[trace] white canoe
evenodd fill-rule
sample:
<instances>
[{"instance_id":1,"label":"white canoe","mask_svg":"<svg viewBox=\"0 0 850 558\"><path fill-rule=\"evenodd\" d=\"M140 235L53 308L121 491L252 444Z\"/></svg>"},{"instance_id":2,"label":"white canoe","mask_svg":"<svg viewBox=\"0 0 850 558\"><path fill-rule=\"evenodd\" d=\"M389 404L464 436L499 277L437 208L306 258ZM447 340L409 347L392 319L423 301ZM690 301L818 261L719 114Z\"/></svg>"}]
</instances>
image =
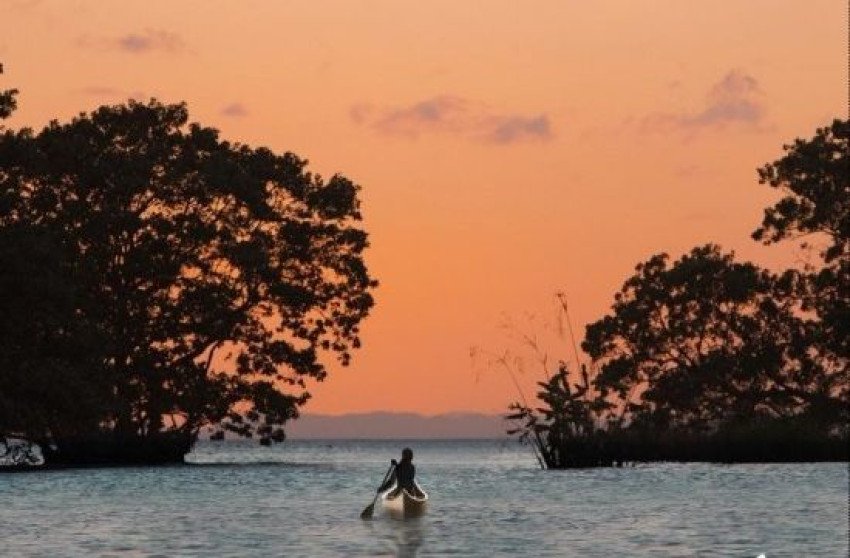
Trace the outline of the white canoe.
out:
<instances>
[{"instance_id":1,"label":"white canoe","mask_svg":"<svg viewBox=\"0 0 850 558\"><path fill-rule=\"evenodd\" d=\"M426 512L429 498L427 493L416 483L418 494L413 494L409 491L405 489L399 490L395 486L383 494L381 498L383 506L392 517L403 519L421 516Z\"/></svg>"}]
</instances>

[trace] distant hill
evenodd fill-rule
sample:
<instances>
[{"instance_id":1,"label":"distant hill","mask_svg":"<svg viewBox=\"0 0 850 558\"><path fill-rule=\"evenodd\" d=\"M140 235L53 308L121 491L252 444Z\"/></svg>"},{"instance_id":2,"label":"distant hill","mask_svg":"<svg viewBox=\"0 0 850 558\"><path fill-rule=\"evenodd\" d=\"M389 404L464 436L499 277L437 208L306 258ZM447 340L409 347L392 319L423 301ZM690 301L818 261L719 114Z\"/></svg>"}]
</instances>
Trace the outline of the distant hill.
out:
<instances>
[{"instance_id":1,"label":"distant hill","mask_svg":"<svg viewBox=\"0 0 850 558\"><path fill-rule=\"evenodd\" d=\"M365 413L338 415L309 414L287 424L286 428L288 439L399 439L502 438L506 437L506 425L502 416L473 413L454 413L429 416L412 413L373 412Z\"/></svg>"}]
</instances>

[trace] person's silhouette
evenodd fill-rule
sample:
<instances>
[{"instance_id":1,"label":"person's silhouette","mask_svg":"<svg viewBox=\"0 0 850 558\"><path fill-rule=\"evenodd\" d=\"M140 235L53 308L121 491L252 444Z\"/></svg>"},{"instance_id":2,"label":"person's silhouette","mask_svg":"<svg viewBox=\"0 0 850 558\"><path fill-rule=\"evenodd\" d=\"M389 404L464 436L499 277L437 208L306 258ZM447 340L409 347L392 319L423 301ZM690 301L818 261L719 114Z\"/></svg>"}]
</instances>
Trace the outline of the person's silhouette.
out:
<instances>
[{"instance_id":1,"label":"person's silhouette","mask_svg":"<svg viewBox=\"0 0 850 558\"><path fill-rule=\"evenodd\" d=\"M386 482L377 491L382 492L396 484L396 489L387 497L392 498L397 496L401 490L406 490L413 495L420 496L420 491L415 482L415 467L412 462L413 456L413 451L409 448L402 449L402 457L401 462L396 462L393 458L392 462L394 466L393 472Z\"/></svg>"}]
</instances>

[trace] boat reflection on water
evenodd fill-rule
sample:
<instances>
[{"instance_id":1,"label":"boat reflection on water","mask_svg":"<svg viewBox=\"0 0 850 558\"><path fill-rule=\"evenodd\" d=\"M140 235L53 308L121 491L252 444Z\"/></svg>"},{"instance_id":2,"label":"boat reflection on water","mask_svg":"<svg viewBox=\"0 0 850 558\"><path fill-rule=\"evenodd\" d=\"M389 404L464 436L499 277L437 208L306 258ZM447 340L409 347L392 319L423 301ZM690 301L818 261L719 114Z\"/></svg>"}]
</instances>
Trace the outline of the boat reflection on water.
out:
<instances>
[{"instance_id":1,"label":"boat reflection on water","mask_svg":"<svg viewBox=\"0 0 850 558\"><path fill-rule=\"evenodd\" d=\"M392 520L387 514L377 521L360 522L372 532L372 537L379 542L382 549L377 555L387 555L399 558L415 558L426 539L429 530L429 525L426 517L409 518L403 521Z\"/></svg>"},{"instance_id":2,"label":"boat reflection on water","mask_svg":"<svg viewBox=\"0 0 850 558\"><path fill-rule=\"evenodd\" d=\"M380 541L386 550L387 554L402 558L414 558L425 540L428 527L427 517L423 517L427 511L429 498L419 484L415 483L413 492L399 488L395 486L381 494L378 521L365 522L373 532L375 539Z\"/></svg>"},{"instance_id":3,"label":"boat reflection on water","mask_svg":"<svg viewBox=\"0 0 850 558\"><path fill-rule=\"evenodd\" d=\"M394 522L394 544L397 558L414 558L424 541L425 527L422 518L415 518L408 521L400 522Z\"/></svg>"}]
</instances>

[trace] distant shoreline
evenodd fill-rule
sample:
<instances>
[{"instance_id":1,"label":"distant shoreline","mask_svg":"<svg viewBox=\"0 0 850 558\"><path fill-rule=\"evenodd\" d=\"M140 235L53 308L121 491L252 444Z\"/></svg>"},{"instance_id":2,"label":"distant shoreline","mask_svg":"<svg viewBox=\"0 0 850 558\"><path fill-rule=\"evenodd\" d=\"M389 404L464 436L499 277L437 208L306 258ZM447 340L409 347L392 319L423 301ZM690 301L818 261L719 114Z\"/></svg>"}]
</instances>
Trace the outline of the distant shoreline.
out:
<instances>
[{"instance_id":1,"label":"distant shoreline","mask_svg":"<svg viewBox=\"0 0 850 558\"><path fill-rule=\"evenodd\" d=\"M287 439L294 440L311 439L380 440L407 439L411 440L434 439L456 440L473 439L507 439L507 424L502 416L468 412L448 413L433 415L424 415L416 413L380 411L376 412L354 413L339 415L315 414L306 414L286 425Z\"/></svg>"}]
</instances>

